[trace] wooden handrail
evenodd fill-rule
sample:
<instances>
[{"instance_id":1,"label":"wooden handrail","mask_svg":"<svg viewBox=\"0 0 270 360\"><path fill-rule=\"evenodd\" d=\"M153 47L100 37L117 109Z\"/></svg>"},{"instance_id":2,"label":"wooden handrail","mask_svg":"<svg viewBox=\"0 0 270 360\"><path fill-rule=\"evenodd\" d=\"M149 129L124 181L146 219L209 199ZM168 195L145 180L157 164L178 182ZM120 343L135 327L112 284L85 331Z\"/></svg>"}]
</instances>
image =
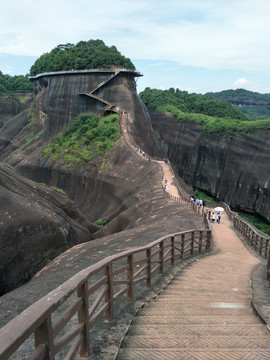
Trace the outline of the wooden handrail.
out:
<instances>
[{"instance_id":1,"label":"wooden handrail","mask_svg":"<svg viewBox=\"0 0 270 360\"><path fill-rule=\"evenodd\" d=\"M264 257L268 259L267 268L267 273L266 280L270 281L270 237L266 235L262 235L247 222L230 209L230 208L227 204L222 202L220 205L224 207L229 218L232 222L234 227L247 239L249 243L259 255Z\"/></svg>"},{"instance_id":2,"label":"wooden handrail","mask_svg":"<svg viewBox=\"0 0 270 360\"><path fill-rule=\"evenodd\" d=\"M113 307L116 300L126 294L128 302L133 299L133 287L144 280L148 288L151 284L154 271L163 274L165 263L173 265L179 259L194 252L199 253L209 250L211 233L210 229L182 231L164 236L144 246L122 252L108 257L81 271L55 289L25 310L0 330L0 360L7 360L30 336L35 335L35 350L31 357L42 359L54 359L58 350L70 340L72 351L67 357L71 359L79 352L81 356L90 355L89 331L98 319L105 314L108 321L113 319ZM60 334L65 326L68 327L70 319L75 311L78 315L78 324L69 327L65 334ZM59 315L61 305L69 300L69 307ZM140 265L134 265L136 256L140 256ZM112 266L118 266L120 270L113 273ZM195 238L200 240L200 246L194 242ZM181 243L181 249L177 248L177 243ZM157 260L158 265L154 266ZM153 256L157 248L157 253ZM121 265L124 261L126 265ZM90 286L87 281L91 281ZM56 319L53 323L52 318ZM141 266L142 270L137 268Z\"/></svg>"}]
</instances>

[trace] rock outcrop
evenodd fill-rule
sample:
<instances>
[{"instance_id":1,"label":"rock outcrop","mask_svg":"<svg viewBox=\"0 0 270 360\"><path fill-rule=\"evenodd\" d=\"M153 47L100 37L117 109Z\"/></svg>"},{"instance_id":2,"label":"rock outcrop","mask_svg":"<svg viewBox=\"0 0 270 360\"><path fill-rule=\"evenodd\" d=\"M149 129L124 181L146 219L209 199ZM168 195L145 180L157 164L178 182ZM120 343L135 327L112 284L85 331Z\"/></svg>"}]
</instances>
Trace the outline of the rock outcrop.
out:
<instances>
[{"instance_id":1,"label":"rock outcrop","mask_svg":"<svg viewBox=\"0 0 270 360\"><path fill-rule=\"evenodd\" d=\"M59 254L76 244L88 241L92 239L91 233L97 230L98 227L90 223L80 212L74 205L72 201L65 196L49 188L26 179L5 166L0 166L0 201L2 205L0 211L0 293L6 292L26 282L40 269Z\"/></svg>"},{"instance_id":2,"label":"rock outcrop","mask_svg":"<svg viewBox=\"0 0 270 360\"><path fill-rule=\"evenodd\" d=\"M173 165L177 173L188 185L193 186L206 192L230 205L234 209L239 209L255 213L270 221L270 140L269 131L263 132L256 132L249 136L241 135L237 135L226 138L218 136L214 136L206 135L200 125L182 123L178 121L170 114L161 114L153 110L149 110L153 127L158 138L161 146Z\"/></svg>"}]
</instances>

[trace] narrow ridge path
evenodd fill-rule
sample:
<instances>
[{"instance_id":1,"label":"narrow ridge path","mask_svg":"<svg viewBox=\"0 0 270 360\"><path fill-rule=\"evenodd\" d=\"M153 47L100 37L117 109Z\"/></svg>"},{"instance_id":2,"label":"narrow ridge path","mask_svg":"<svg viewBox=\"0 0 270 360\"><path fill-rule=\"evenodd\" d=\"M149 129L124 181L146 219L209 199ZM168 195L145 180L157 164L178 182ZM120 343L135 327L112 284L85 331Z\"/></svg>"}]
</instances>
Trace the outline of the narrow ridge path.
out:
<instances>
[{"instance_id":1,"label":"narrow ridge path","mask_svg":"<svg viewBox=\"0 0 270 360\"><path fill-rule=\"evenodd\" d=\"M243 244L232 228L228 216L224 213L221 220L221 224L212 223L213 240L217 249L216 253L194 262L179 273L162 293L155 299L146 304L138 313L134 319L123 342L117 358L118 360L185 359L210 360L255 359L270 359L270 334L266 327L253 312L251 305L252 292L250 279L253 268L260 260L251 253Z\"/></svg>"}]
</instances>

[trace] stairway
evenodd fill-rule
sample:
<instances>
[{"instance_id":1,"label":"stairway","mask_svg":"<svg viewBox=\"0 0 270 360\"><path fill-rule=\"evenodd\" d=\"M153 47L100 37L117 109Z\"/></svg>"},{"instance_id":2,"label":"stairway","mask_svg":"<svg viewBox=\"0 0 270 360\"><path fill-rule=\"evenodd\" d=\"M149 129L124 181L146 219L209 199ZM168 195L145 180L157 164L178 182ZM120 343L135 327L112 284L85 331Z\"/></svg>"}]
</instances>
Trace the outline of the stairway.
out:
<instances>
[{"instance_id":1,"label":"stairway","mask_svg":"<svg viewBox=\"0 0 270 360\"><path fill-rule=\"evenodd\" d=\"M83 93L79 93L79 95L84 95L92 98L101 102L108 106L104 109L101 110L105 111L112 111L116 113L120 113L118 111L114 109L116 105L111 103L96 95L94 93L110 81L120 73L120 71L116 71L115 73L110 76L105 80L103 82L99 83L97 87L94 88L91 92Z\"/></svg>"},{"instance_id":2,"label":"stairway","mask_svg":"<svg viewBox=\"0 0 270 360\"><path fill-rule=\"evenodd\" d=\"M91 95L92 94L96 91L102 87L107 83L110 81L120 73L119 69L118 71L117 71L113 74L110 76L105 80L99 84L98 85L98 86L91 91Z\"/></svg>"},{"instance_id":3,"label":"stairway","mask_svg":"<svg viewBox=\"0 0 270 360\"><path fill-rule=\"evenodd\" d=\"M213 224L214 241L218 244L219 250L217 254L206 257L197 261L176 276L164 291L155 299L146 304L138 313L134 319L125 337L118 355L117 360L185 359L210 360L255 359L270 359L270 335L268 329L253 312L251 305L252 294L250 284L250 273L258 261L244 246L230 227L229 221L224 214L222 219L223 225Z\"/></svg>"}]
</instances>

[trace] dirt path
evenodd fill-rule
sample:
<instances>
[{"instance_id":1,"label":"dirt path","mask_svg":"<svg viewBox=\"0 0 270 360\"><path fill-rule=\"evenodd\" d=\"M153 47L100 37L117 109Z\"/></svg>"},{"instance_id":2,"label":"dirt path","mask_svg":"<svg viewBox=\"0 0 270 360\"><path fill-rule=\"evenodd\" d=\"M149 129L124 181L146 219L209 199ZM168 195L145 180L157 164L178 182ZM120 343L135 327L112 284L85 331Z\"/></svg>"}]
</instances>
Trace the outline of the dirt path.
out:
<instances>
[{"instance_id":1,"label":"dirt path","mask_svg":"<svg viewBox=\"0 0 270 360\"><path fill-rule=\"evenodd\" d=\"M117 359L205 359L270 359L270 336L267 329L254 314L250 304L252 298L251 275L254 266L261 261L247 249L233 230L226 214L222 214L221 224L214 223L212 227L213 239L217 249L217 253L197 261L176 276L170 285L154 300L141 309L131 325Z\"/></svg>"},{"instance_id":2,"label":"dirt path","mask_svg":"<svg viewBox=\"0 0 270 360\"><path fill-rule=\"evenodd\" d=\"M168 187L167 190L168 191L170 195L177 197L181 197L179 193L178 189L174 184L174 176L168 163L166 163L163 161L157 161L162 167L163 171L163 184L167 186ZM165 184L164 182L165 180L166 182Z\"/></svg>"}]
</instances>

